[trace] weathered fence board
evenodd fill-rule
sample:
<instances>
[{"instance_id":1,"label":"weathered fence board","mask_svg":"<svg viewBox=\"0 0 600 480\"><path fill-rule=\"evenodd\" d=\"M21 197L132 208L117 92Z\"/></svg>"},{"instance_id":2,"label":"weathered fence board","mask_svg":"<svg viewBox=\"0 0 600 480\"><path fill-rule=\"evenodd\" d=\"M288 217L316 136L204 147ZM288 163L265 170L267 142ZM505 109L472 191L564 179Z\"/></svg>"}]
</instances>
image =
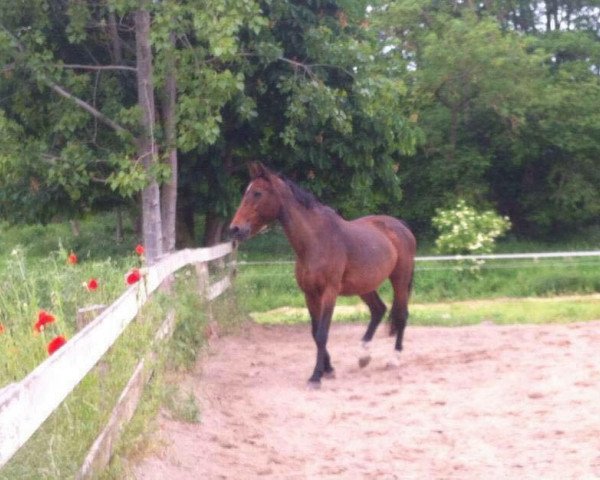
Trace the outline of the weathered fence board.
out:
<instances>
[{"instance_id":1,"label":"weathered fence board","mask_svg":"<svg viewBox=\"0 0 600 480\"><path fill-rule=\"evenodd\" d=\"M108 465L115 444L125 424L132 418L141 397L145 383L146 372L145 371L145 360L141 360L137 365L132 376L121 394L113 411L107 425L98 438L97 438L85 459L83 466L78 473L75 478L79 480L91 478L95 472L100 471Z\"/></svg>"},{"instance_id":2,"label":"weathered fence board","mask_svg":"<svg viewBox=\"0 0 600 480\"><path fill-rule=\"evenodd\" d=\"M152 374L152 364L156 356L151 352L147 359L143 359L139 362L117 402L106 426L97 438L90 449L76 477L77 480L93 478L94 474L106 468L109 462L116 443L123 429L133 416L141 398L145 386ZM159 328L154 339L154 346L173 334L175 323L175 311L170 311L167 318Z\"/></svg>"}]
</instances>

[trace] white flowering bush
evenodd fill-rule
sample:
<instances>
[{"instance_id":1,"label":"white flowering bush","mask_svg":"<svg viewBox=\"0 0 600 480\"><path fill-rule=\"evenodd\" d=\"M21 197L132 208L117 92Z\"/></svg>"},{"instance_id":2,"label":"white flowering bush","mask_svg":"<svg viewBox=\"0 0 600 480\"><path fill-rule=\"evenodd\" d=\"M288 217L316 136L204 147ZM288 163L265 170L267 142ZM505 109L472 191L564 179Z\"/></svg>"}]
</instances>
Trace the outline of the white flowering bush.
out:
<instances>
[{"instance_id":1,"label":"white flowering bush","mask_svg":"<svg viewBox=\"0 0 600 480\"><path fill-rule=\"evenodd\" d=\"M435 242L437 251L444 254L480 254L492 252L496 239L508 231L511 225L508 217L501 216L492 210L478 211L467 203L464 199L460 199L454 208L446 209L437 209L436 214L432 220L434 227L440 232Z\"/></svg>"}]
</instances>

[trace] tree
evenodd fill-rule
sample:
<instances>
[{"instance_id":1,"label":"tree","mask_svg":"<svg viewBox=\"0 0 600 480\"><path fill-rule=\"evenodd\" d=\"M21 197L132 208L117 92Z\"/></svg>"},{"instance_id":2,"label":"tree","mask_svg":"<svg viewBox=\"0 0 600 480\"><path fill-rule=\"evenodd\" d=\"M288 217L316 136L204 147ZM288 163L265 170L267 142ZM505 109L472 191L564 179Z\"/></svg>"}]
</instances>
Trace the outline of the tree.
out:
<instances>
[{"instance_id":1,"label":"tree","mask_svg":"<svg viewBox=\"0 0 600 480\"><path fill-rule=\"evenodd\" d=\"M386 11L378 21L388 34L386 41L394 47L393 53L411 60L413 84L412 93L418 101L419 123L427 136L416 157L406 160L406 190L412 210L408 216L422 220L417 225L425 229L436 208L450 205L458 198L465 198L472 202L491 201L489 182L487 175L494 160L496 145L501 139L513 136L522 125L527 107L533 96L538 78L542 73L542 59L528 51L528 40L512 32L503 31L496 20L463 5L459 10L447 7L431 8L431 2L398 2L391 12ZM407 15L409 24L396 24L400 14Z\"/></svg>"},{"instance_id":2,"label":"tree","mask_svg":"<svg viewBox=\"0 0 600 480\"><path fill-rule=\"evenodd\" d=\"M154 135L155 121L155 101L153 75L153 58L150 40L150 13L147 9L147 5L142 4L139 9L133 13L134 19L136 43L137 82L138 104L142 111L141 120L142 129L136 141L139 159L147 175L147 184L142 191L142 203L144 243L147 257L150 263L163 253L163 236L159 186L156 177L151 172L157 161L157 146ZM175 232L167 232L166 238L174 237Z\"/></svg>"},{"instance_id":3,"label":"tree","mask_svg":"<svg viewBox=\"0 0 600 480\"><path fill-rule=\"evenodd\" d=\"M6 175L0 183L26 172L26 177L13 192L19 198L38 198L41 190L54 208L36 209L28 219L47 221L64 206L65 197L82 211L93 209L99 197L89 196L91 184L108 185L122 196L131 197L141 190L144 241L149 262L163 253L163 243L170 249L174 246L177 166L176 147L215 141L218 134L219 109L239 84L239 79L229 71L220 71L220 57L230 56L235 49L237 29L246 24L259 28L256 5L248 1L216 2L152 2L120 0L73 2L66 11L61 1L35 2L22 10L1 6L0 58L4 75L10 79L1 87L11 100L3 114L12 136L19 135L24 142L24 148L2 158L1 166ZM17 220L20 214L19 202L10 193L0 196L4 214ZM226 93L216 96L202 96L198 92L220 90ZM162 105L163 129L157 120L156 105ZM19 158L27 152L34 155L24 166ZM183 70L178 86L175 80L175 68ZM179 86L180 111L176 113L175 100ZM160 185L164 180L163 205L161 211Z\"/></svg>"},{"instance_id":4,"label":"tree","mask_svg":"<svg viewBox=\"0 0 600 480\"><path fill-rule=\"evenodd\" d=\"M50 221L58 216L73 218L95 211L124 206L143 211L147 250L152 257L174 248L174 231L191 241L197 216L203 216L206 243L218 241L240 193L247 161L259 159L290 176L349 217L379 211L406 217L418 231L426 232L436 208L446 207L460 197L510 215L516 232L531 235L586 228L598 219L598 143L599 17L598 0L498 0L468 1L398 0L394 2L339 1L169 0L90 0L74 2L25 0L19 9L5 1L0 8L0 217L14 221Z\"/></svg>"},{"instance_id":5,"label":"tree","mask_svg":"<svg viewBox=\"0 0 600 480\"><path fill-rule=\"evenodd\" d=\"M207 183L196 184L195 192L210 209L206 214L221 225L237 202L247 161L260 158L272 167L292 177L349 216L385 208L398 213L401 194L398 172L398 156L413 151L421 135L410 119L411 110L402 68L381 51L376 32L369 29L366 14L367 1L332 2L283 1L262 4L263 15L269 19L269 28L264 28L256 35L247 30L241 32L243 57L231 62L231 66L243 74L244 85L222 110L221 137L212 145L199 149L195 168L207 172Z\"/></svg>"},{"instance_id":6,"label":"tree","mask_svg":"<svg viewBox=\"0 0 600 480\"><path fill-rule=\"evenodd\" d=\"M511 188L496 175L493 179L493 188L497 189L501 204L506 204L512 198L512 216L521 223L522 230L530 235L551 235L555 237L566 232L579 230L598 223L600 216L600 177L598 160L600 156L600 115L596 107L600 101L600 79L597 68L600 63L600 41L586 32L554 32L538 39L536 46L547 53L547 69L542 85L527 112L527 121L510 146L510 163L521 181Z\"/></svg>"},{"instance_id":7,"label":"tree","mask_svg":"<svg viewBox=\"0 0 600 480\"><path fill-rule=\"evenodd\" d=\"M414 158L405 158L403 184L409 210L408 216L421 231L427 230L435 208L451 205L458 198L464 197L473 202L494 205L504 214L509 214L517 233L540 236L590 225L598 218L598 190L591 186L597 181L597 115L594 108L598 86L598 36L589 32L598 21L597 2L566 1L562 2L493 1L475 2L433 2L426 0L404 0L374 10L375 23L385 33L384 40L390 51L410 61L413 80L411 93L418 105L419 124L427 139Z\"/></svg>"}]
</instances>

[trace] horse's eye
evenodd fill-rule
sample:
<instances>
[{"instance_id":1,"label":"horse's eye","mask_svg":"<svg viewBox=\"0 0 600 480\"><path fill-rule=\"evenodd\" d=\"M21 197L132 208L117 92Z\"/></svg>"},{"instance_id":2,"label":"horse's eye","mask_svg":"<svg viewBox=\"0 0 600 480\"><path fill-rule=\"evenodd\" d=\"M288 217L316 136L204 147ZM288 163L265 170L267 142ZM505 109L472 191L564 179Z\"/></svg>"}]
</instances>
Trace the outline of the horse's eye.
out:
<instances>
[{"instance_id":1,"label":"horse's eye","mask_svg":"<svg viewBox=\"0 0 600 480\"><path fill-rule=\"evenodd\" d=\"M262 192L258 191L254 191L253 194L253 198L256 199L260 198L262 196Z\"/></svg>"}]
</instances>

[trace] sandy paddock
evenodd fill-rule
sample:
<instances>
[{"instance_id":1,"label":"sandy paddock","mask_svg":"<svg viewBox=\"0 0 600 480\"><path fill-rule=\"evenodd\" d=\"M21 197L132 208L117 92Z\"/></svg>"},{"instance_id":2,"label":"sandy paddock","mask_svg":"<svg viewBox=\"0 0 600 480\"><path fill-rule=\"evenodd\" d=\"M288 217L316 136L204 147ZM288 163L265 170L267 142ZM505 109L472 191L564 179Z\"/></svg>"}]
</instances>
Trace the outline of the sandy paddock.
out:
<instances>
[{"instance_id":1,"label":"sandy paddock","mask_svg":"<svg viewBox=\"0 0 600 480\"><path fill-rule=\"evenodd\" d=\"M328 347L336 370L336 379L324 380L321 390L309 390L305 384L314 364L315 349L307 326L263 326L249 324L236 334L212 340L208 353L199 361L195 372L182 380L196 395L203 414L200 424L185 424L161 415L156 451L134 467L138 480L189 479L440 479L445 478L468 479L585 479L600 478L600 321L567 325L519 326L484 325L455 328L408 327L400 369L385 368L394 343L381 328L373 342L373 360L366 369L358 369L359 341L365 325L333 324Z\"/></svg>"}]
</instances>

